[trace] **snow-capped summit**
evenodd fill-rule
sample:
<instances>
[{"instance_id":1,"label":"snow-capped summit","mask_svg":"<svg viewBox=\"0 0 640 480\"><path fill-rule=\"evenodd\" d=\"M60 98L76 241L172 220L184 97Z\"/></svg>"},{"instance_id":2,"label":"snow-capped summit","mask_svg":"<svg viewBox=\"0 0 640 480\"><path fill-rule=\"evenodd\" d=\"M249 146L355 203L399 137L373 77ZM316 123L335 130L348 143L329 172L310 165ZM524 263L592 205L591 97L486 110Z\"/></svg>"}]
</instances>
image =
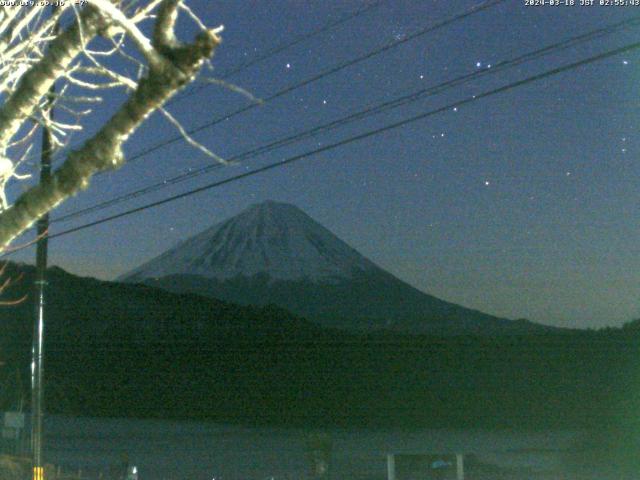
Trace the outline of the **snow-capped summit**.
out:
<instances>
[{"instance_id":1,"label":"snow-capped summit","mask_svg":"<svg viewBox=\"0 0 640 480\"><path fill-rule=\"evenodd\" d=\"M269 201L251 207L237 215L194 236L122 277L125 282L139 282L181 293L194 293L244 305L277 305L325 326L362 331L384 329L412 333L481 333L486 334L537 331L542 327L529 323L502 319L441 300L413 287L371 262L295 206Z\"/></svg>"},{"instance_id":2,"label":"snow-capped summit","mask_svg":"<svg viewBox=\"0 0 640 480\"><path fill-rule=\"evenodd\" d=\"M183 242L122 277L129 281L180 274L197 275L208 278L221 280L265 274L273 280L305 280L324 282L350 278L355 274L376 268L373 264L294 205L272 201L268 201L252 206L234 217L215 225Z\"/></svg>"}]
</instances>

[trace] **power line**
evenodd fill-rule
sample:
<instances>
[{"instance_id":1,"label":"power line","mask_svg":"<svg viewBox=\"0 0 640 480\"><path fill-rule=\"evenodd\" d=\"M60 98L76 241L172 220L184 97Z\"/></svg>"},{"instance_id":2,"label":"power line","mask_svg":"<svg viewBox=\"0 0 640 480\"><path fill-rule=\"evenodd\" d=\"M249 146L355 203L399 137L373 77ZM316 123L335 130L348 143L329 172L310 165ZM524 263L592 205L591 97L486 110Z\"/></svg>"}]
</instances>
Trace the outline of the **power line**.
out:
<instances>
[{"instance_id":1,"label":"power line","mask_svg":"<svg viewBox=\"0 0 640 480\"><path fill-rule=\"evenodd\" d=\"M404 38L389 43L365 54L347 61L283 89L262 100L262 103L270 102L291 92L371 58L426 34L449 25L495 6L507 0L486 0L462 12L420 30ZM189 135L199 132L257 107L258 103L253 103L187 131ZM127 162L132 162L168 145L185 139L181 134L171 138L132 155Z\"/></svg>"},{"instance_id":2,"label":"power line","mask_svg":"<svg viewBox=\"0 0 640 480\"><path fill-rule=\"evenodd\" d=\"M157 201L69 229L48 236L48 238L55 238L63 236L155 207L252 176L299 161L306 158L395 129L443 112L501 93L565 72L608 58L640 48L640 41L562 66L526 78L473 96L430 111L424 112L394 123L368 131L316 149L290 157L284 160L264 166L254 170L237 175ZM21 247L0 256L4 257L21 249Z\"/></svg>"},{"instance_id":3,"label":"power line","mask_svg":"<svg viewBox=\"0 0 640 480\"><path fill-rule=\"evenodd\" d=\"M396 40L365 54L337 65L302 81L284 88L264 99L259 103L253 103L217 118L195 128L185 131L190 135L212 127L235 116L251 110L257 106L276 99L305 86L378 55L426 34L444 27L505 2L507 0L486 0L446 19L426 27L406 37ZM181 134L135 153L127 159L129 164L157 150L177 142L184 140L184 136ZM99 172L95 175L100 175L106 172Z\"/></svg>"},{"instance_id":4,"label":"power line","mask_svg":"<svg viewBox=\"0 0 640 480\"><path fill-rule=\"evenodd\" d=\"M312 136L318 133L328 131L358 120L441 93L446 90L463 84L483 76L497 73L504 70L544 56L617 31L621 29L640 24L640 15L632 18L588 32L519 56L515 58L497 63L493 68L469 73L427 88L393 99L302 132L271 142L267 144L233 156L228 160L233 161L245 160ZM201 168L128 193L70 213L53 220L53 222L60 222L92 212L98 211L120 203L208 173L223 166L217 164L206 166Z\"/></svg>"},{"instance_id":5,"label":"power line","mask_svg":"<svg viewBox=\"0 0 640 480\"><path fill-rule=\"evenodd\" d=\"M372 4L327 24L320 28L300 35L288 42L283 43L274 47L246 62L230 70L219 78L226 79L289 48L303 42L308 39L326 32L365 14L372 10L381 6L387 0L378 0ZM190 91L180 94L166 102L166 106L189 97L210 86L210 84L192 88Z\"/></svg>"},{"instance_id":6,"label":"power line","mask_svg":"<svg viewBox=\"0 0 640 480\"><path fill-rule=\"evenodd\" d=\"M324 33L334 28L350 21L382 5L387 0L380 0L357 11L347 15L318 29L312 31L298 36L290 41L274 47L246 62L228 71L219 78L226 79L250 67L282 52L313 37ZM208 87L210 85L200 85L202 86L192 88L190 91L178 96L171 100L168 104L180 101L193 95Z\"/></svg>"}]
</instances>

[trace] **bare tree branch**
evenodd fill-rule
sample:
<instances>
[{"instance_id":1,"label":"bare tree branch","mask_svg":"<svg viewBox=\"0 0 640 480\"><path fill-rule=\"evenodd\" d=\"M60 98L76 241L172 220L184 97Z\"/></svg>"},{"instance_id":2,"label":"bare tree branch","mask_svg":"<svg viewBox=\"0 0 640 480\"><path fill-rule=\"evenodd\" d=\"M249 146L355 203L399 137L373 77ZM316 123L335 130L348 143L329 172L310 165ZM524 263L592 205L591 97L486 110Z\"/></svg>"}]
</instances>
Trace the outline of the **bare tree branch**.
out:
<instances>
[{"instance_id":1,"label":"bare tree branch","mask_svg":"<svg viewBox=\"0 0 640 480\"><path fill-rule=\"evenodd\" d=\"M196 77L202 66L212 55L220 40L218 35L222 28L202 31L191 44L182 44L177 41L174 30L180 0L163 0L160 4L151 44L154 54L145 56L148 62L147 73L139 80L128 99L103 127L79 149L70 153L61 167L45 182L33 187L20 196L11 208L0 214L0 248L6 248L10 242L42 216L66 199L86 188L92 175L101 171L118 168L124 163L122 145L150 114L159 109L173 95ZM0 110L0 147L8 144L26 118L32 115L42 97L56 78L65 74L74 58L82 52L91 38L107 27L98 7L82 10L77 22L54 40L42 59L24 75L15 91ZM122 25L132 27L126 17L118 15L101 1L98 6L108 13L108 17ZM131 89L133 83L119 79ZM61 124L59 128L68 129L74 126Z\"/></svg>"},{"instance_id":2,"label":"bare tree branch","mask_svg":"<svg viewBox=\"0 0 640 480\"><path fill-rule=\"evenodd\" d=\"M22 77L14 91L0 109L0 153L4 152L12 137L17 133L25 119L32 115L39 104L41 98L46 95L52 85L59 76L63 75L76 56L82 52L85 43L92 39L104 24L97 10L93 8L85 8L79 20L52 41L44 57L26 73Z\"/></svg>"}]
</instances>

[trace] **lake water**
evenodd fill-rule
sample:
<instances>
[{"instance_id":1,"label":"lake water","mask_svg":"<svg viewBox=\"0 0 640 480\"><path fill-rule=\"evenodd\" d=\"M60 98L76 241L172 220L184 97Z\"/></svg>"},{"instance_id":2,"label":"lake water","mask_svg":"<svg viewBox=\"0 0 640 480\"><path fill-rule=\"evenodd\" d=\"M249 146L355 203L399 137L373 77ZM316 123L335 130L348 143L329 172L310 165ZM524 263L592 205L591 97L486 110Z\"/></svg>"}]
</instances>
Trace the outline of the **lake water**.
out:
<instances>
[{"instance_id":1,"label":"lake water","mask_svg":"<svg viewBox=\"0 0 640 480\"><path fill-rule=\"evenodd\" d=\"M287 480L308 478L310 470L308 447L310 430L289 428L252 428L201 422L120 419L101 419L54 416L46 419L45 455L48 462L76 467L97 468L121 462L124 454L139 468L141 480L266 480ZM386 479L386 453L474 453L483 462L535 472L548 472L543 478L569 478L565 475L558 477L557 472L563 471L564 451L573 448L580 439L580 432L524 432L468 430L402 430L332 429L326 431L332 442L331 478Z\"/></svg>"}]
</instances>

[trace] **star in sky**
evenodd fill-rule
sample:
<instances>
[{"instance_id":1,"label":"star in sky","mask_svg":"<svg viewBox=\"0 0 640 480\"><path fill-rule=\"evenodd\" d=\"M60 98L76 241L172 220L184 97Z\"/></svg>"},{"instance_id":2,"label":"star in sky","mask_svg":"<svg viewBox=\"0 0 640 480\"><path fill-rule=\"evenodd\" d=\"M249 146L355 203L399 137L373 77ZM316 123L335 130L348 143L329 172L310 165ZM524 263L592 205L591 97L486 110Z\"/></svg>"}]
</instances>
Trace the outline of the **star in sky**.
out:
<instances>
[{"instance_id":1,"label":"star in sky","mask_svg":"<svg viewBox=\"0 0 640 480\"><path fill-rule=\"evenodd\" d=\"M489 98L480 93L582 58L582 53L571 48L503 72L503 61L564 38L559 18L577 32L586 32L632 15L624 10L592 10L581 17L578 11L554 12L546 23L546 12L527 10L518 2L506 2L502 6L509 29L489 14L466 18L463 30L448 27L387 50L373 61L357 63L310 85L235 118L224 117L222 124L199 137L230 155L297 132L302 125L313 127L329 120L334 105L349 113L387 100L389 94L437 84L462 74L486 72L484 78L440 93L432 102L415 105L424 111L447 104L447 114L426 118L419 124L428 134L413 136L409 148L403 135L380 135L376 140L355 142L344 156L336 149L335 164L324 164L311 157L298 164L296 181L288 168L228 185L229 202L216 202L213 192L139 214L146 236L155 239L151 247L136 236L141 229L126 218L99 232L123 239L110 246L102 267L94 267L94 258L78 253L88 251L89 236L71 236L55 244L51 263L87 266L80 273L111 278L123 272L126 262L111 266L113 256L126 256L130 269L172 245L159 239L186 237L208 227L215 220L238 213L249 204L269 199L294 203L343 235L356 248L375 245L371 259L392 267L392 273L439 297L492 313L557 324L610 325L630 319L638 300L633 292L619 293L608 302L601 301L612 285L580 276L573 267L543 256L531 272L531 257L521 256L508 272L522 271L523 288L534 288L541 279L563 279L562 288L541 292L535 301L521 301L508 286L493 299L505 277L498 263L468 257L470 265L462 265L456 253L446 257L453 270L438 271L440 290L430 291L432 283L412 270L397 269L399 250L378 235L391 214L375 208L392 190L404 230L397 231L408 240L419 234L414 226L432 224L431 214L459 223L465 249L489 240L493 231L476 231L476 221L465 213L479 207L475 194L482 193L487 206L505 213L503 223L521 231L531 223L530 212L540 220L540 248L576 250L571 242L555 244L559 229L544 221L548 216L562 223L562 238L584 238L586 246L615 241L620 262L635 266L634 243L610 231L577 231L568 223L577 213L587 219L617 215L621 224L633 225L627 208L634 170L627 164L636 155L633 116L640 104L633 96L633 78L619 78L611 62L593 63L589 68L572 70L569 78L552 76ZM421 2L404 2L405 8L391 8L392 2L382 2L381 9L310 38L277 56L272 55L233 78L233 82L265 97L289 85L288 72L300 79L310 78L393 40L455 13L458 2L434 2L434 20L424 18ZM211 22L225 20L230 27L213 63L222 72L316 29L319 24L354 11L348 2L319 2L312 16L296 1L285 11L275 11L268 2L224 2L214 12L201 0L203 8L211 12ZM74 199L69 209L111 199L117 186L125 192L174 175L174 170L191 171L200 167L196 151L176 145L158 155L158 166L146 170L133 164L116 174L123 180L113 188L96 180L91 196ZM238 98L210 88L173 107L189 129L210 121L211 112L193 106L215 104L223 112L236 111ZM370 177L364 189L374 194L364 199L345 179L354 179L383 167L391 173L405 165L413 173L425 155L429 168L419 175L388 175L385 189L377 190ZM605 169L602 159L614 156L627 167L624 175L612 174L597 196L587 180ZM325 132L326 137L304 139L301 149L319 148L359 132L359 122L338 133ZM486 295L478 281L460 286L457 275L461 267L482 273L498 289ZM135 137L128 148L134 153L165 132L152 125ZM251 29L234 25L248 4L257 12ZM408 241L403 257L427 258L432 252ZM619 47L625 39L613 35L599 38L601 51ZM612 61L632 73L636 54L625 53ZM291 152L274 151L258 161L268 163L286 158ZM431 188L430 181L455 177L449 189ZM600 279L609 278L607 263L592 266ZM558 206L557 199L578 199L570 212ZM368 222L354 222L364 209L377 212ZM640 269L627 268L624 274L631 285ZM251 160L237 168L241 173L255 167ZM449 249L444 235L433 248ZM570 133L565 138L556 128L561 121ZM346 161L354 156L369 159L360 163ZM593 135L594 124L602 125L601 135ZM568 78L581 88L563 86ZM393 119L380 116L380 127ZM604 80L617 88L601 89ZM114 244L128 245L122 254ZM335 168L344 168L344 175L335 175ZM581 159L574 172L572 158ZM328 118L315 118L318 109ZM479 100L456 107L463 100ZM398 111L398 119L411 113ZM190 222L177 221L187 215ZM464 0L471 8L475 1Z\"/></svg>"},{"instance_id":2,"label":"star in sky","mask_svg":"<svg viewBox=\"0 0 640 480\"><path fill-rule=\"evenodd\" d=\"M406 38L406 34L403 30L399 29L398 29L393 33L393 37L395 41L400 41Z\"/></svg>"}]
</instances>

